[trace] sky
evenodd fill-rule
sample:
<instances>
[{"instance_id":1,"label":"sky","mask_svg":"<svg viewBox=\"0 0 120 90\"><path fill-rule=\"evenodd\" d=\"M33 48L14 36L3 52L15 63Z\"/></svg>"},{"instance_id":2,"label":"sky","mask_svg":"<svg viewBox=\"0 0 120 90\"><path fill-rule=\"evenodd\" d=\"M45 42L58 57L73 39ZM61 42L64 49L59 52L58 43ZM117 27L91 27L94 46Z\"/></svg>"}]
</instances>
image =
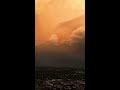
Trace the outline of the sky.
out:
<instances>
[{"instance_id":1,"label":"sky","mask_svg":"<svg viewBox=\"0 0 120 90\"><path fill-rule=\"evenodd\" d=\"M49 66L68 67L76 67L80 66L84 67L85 65L85 1L83 0L35 0L35 65L38 66Z\"/></svg>"}]
</instances>

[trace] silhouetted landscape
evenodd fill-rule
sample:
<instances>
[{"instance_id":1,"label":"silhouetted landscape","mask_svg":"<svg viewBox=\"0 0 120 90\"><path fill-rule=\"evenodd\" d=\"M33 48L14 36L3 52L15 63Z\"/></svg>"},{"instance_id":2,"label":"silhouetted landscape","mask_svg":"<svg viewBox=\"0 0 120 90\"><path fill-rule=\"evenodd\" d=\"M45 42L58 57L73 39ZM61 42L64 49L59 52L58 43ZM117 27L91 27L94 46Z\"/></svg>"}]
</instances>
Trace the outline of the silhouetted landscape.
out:
<instances>
[{"instance_id":1,"label":"silhouetted landscape","mask_svg":"<svg viewBox=\"0 0 120 90\"><path fill-rule=\"evenodd\" d=\"M59 67L36 67L35 72L35 90L84 90L85 88L85 70L81 68L75 68L61 67L57 68Z\"/></svg>"}]
</instances>

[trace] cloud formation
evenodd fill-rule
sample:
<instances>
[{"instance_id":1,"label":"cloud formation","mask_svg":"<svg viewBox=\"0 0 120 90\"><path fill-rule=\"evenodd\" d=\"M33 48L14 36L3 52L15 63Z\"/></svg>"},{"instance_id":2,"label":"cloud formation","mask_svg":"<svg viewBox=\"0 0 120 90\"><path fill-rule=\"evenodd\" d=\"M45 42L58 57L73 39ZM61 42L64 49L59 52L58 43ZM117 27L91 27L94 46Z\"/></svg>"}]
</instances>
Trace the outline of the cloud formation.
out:
<instances>
[{"instance_id":1,"label":"cloud formation","mask_svg":"<svg viewBox=\"0 0 120 90\"><path fill-rule=\"evenodd\" d=\"M38 45L42 47L36 47L35 54L35 65L38 66L48 66L69 67L74 66L72 67L80 66L84 67L85 65L85 31L84 26L82 26L80 25L82 24L83 25L84 18L84 11L85 6L84 1L86 0L35 0L36 8L35 6L36 20L36 31L37 29L36 35L37 39L36 37L37 42L40 42L40 44L41 45L37 44ZM59 41L58 39L61 38L58 36L65 36L63 39L66 37L65 42L63 42L63 44L58 45ZM56 35L55 31L54 33L54 27L55 29L57 26L58 25L57 31L56 32L61 35ZM77 29L75 28L79 26L81 27ZM63 23L59 26L59 25L62 21ZM76 49L74 51L73 53L72 49ZM56 46L58 47L53 47L51 46ZM49 35L53 34L52 35L52 36ZM67 37L68 35L69 39ZM79 18L76 18L77 17ZM69 22L66 22L67 21ZM61 31L62 30L64 31ZM66 34L63 34L64 33ZM38 49L39 48L41 49Z\"/></svg>"},{"instance_id":2,"label":"cloud formation","mask_svg":"<svg viewBox=\"0 0 120 90\"><path fill-rule=\"evenodd\" d=\"M54 34L49 38L48 42L50 45L57 46L58 44L58 38L56 34Z\"/></svg>"},{"instance_id":3,"label":"cloud formation","mask_svg":"<svg viewBox=\"0 0 120 90\"><path fill-rule=\"evenodd\" d=\"M82 27L78 28L72 32L71 36L70 37L70 43L72 44L79 43L77 44L82 43L84 43L82 41L84 40L85 36L85 30L83 25Z\"/></svg>"}]
</instances>

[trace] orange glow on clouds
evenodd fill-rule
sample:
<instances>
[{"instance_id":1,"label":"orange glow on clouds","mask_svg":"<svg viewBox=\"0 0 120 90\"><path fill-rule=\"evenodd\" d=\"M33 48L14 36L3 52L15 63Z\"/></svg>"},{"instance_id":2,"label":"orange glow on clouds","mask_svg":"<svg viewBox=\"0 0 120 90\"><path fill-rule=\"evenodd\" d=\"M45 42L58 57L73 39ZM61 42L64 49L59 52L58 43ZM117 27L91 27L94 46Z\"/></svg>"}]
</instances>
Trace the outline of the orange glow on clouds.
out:
<instances>
[{"instance_id":1,"label":"orange glow on clouds","mask_svg":"<svg viewBox=\"0 0 120 90\"><path fill-rule=\"evenodd\" d=\"M80 27L82 27L83 28L79 30L83 30L84 33L85 27L85 1L83 0L35 0L35 45L40 45L41 42L52 41L53 43L56 42L66 41L66 40L70 39L73 31Z\"/></svg>"}]
</instances>

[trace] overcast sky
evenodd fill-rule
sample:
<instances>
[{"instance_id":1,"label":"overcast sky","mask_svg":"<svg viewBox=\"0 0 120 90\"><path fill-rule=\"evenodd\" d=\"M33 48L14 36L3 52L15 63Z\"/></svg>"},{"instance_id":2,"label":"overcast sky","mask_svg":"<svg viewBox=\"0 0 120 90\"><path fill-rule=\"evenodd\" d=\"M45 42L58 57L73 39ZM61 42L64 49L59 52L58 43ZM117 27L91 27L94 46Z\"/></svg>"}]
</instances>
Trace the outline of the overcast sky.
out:
<instances>
[{"instance_id":1,"label":"overcast sky","mask_svg":"<svg viewBox=\"0 0 120 90\"><path fill-rule=\"evenodd\" d=\"M35 65L38 66L49 66L68 67L77 67L79 66L84 67L85 65L85 26L84 22L85 12L84 14L85 9L84 0L35 0L36 9L35 10L35 43L36 47L35 54ZM62 43L60 43L60 37L62 37ZM78 19L75 18L79 17L78 18ZM57 32L59 33L54 33ZM82 19L81 17L82 15ZM75 26L76 24L76 28Z\"/></svg>"}]
</instances>

